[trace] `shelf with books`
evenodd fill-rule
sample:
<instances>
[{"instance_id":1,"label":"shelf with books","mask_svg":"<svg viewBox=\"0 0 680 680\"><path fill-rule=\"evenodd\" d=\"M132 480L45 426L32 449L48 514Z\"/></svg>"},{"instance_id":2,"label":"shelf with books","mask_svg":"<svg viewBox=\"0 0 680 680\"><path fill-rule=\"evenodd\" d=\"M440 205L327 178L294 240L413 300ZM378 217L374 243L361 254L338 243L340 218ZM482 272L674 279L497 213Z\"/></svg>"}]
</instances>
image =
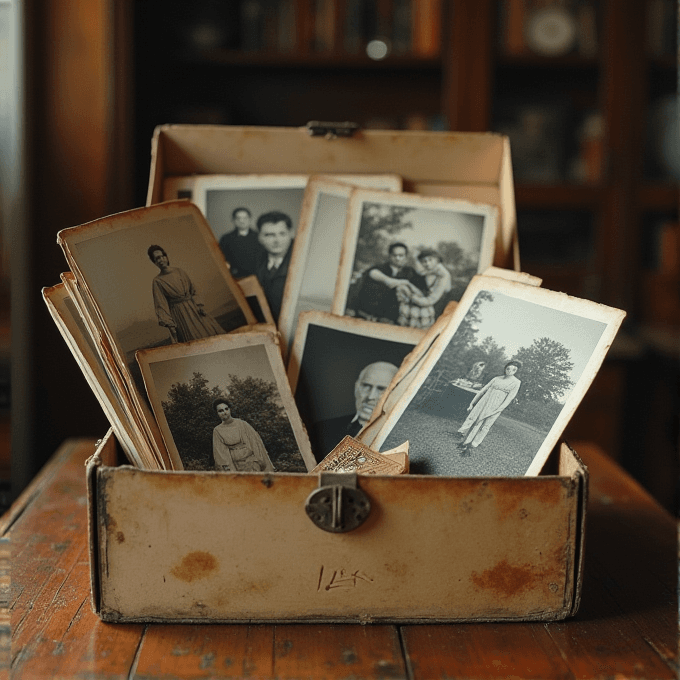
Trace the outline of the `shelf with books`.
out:
<instances>
[{"instance_id":1,"label":"shelf with books","mask_svg":"<svg viewBox=\"0 0 680 680\"><path fill-rule=\"evenodd\" d=\"M605 112L602 107L601 84L601 70L597 60L576 55L553 59L531 56L508 59L501 57L493 70L492 126L494 130L508 135L511 143L514 175L517 183L553 186L557 184L579 184L597 186L603 181L606 169L605 126Z\"/></svg>"},{"instance_id":2,"label":"shelf with books","mask_svg":"<svg viewBox=\"0 0 680 680\"><path fill-rule=\"evenodd\" d=\"M412 54L392 54L380 60L372 59L366 55L341 52L316 53L263 51L249 53L235 50L215 49L198 52L194 51L181 53L172 58L174 62L200 66L210 64L217 64L250 68L266 67L278 70L301 67L312 69L349 69L382 71L391 69L414 70L439 70L442 66L440 57L421 56Z\"/></svg>"},{"instance_id":3,"label":"shelf with books","mask_svg":"<svg viewBox=\"0 0 680 680\"><path fill-rule=\"evenodd\" d=\"M423 58L435 58L441 53L442 35L442 0L233 0L229 2L214 0L195 0L191 3L169 2L147 0L134 8L139 21L159 27L160 38L169 49L200 53L205 50L222 50L250 55L265 54L332 54L365 55L378 61L392 55L411 55Z\"/></svg>"}]
</instances>

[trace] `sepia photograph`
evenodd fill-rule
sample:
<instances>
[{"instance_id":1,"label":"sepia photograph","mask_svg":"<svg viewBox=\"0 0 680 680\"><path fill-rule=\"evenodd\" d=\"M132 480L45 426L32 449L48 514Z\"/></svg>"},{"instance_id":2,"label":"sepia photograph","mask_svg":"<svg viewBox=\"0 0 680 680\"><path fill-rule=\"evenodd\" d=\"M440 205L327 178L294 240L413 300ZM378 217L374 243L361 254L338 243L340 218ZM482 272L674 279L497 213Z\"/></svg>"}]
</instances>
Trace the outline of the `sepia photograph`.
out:
<instances>
[{"instance_id":1,"label":"sepia photograph","mask_svg":"<svg viewBox=\"0 0 680 680\"><path fill-rule=\"evenodd\" d=\"M371 445L377 450L389 449L409 439L412 473L454 476L517 476L538 474L597 372L625 315L623 311L543 289L490 277L475 276L445 330L438 337L404 394L394 405Z\"/></svg>"},{"instance_id":2,"label":"sepia photograph","mask_svg":"<svg viewBox=\"0 0 680 680\"><path fill-rule=\"evenodd\" d=\"M292 344L300 312L309 310L331 311L335 286L335 276L328 273L338 271L350 195L354 186L348 182L333 181L323 176L311 176L305 189L298 230L292 250L290 272L286 282L279 324L287 348ZM402 185L401 177L394 175L364 177L363 183L366 188L394 192L401 191Z\"/></svg>"},{"instance_id":3,"label":"sepia photograph","mask_svg":"<svg viewBox=\"0 0 680 680\"><path fill-rule=\"evenodd\" d=\"M404 327L427 328L431 326L449 302L460 300L471 278L491 265L494 253L498 214L496 206L459 200L400 193L391 194L356 190L351 195L332 309L333 313Z\"/></svg>"},{"instance_id":4,"label":"sepia photograph","mask_svg":"<svg viewBox=\"0 0 680 680\"><path fill-rule=\"evenodd\" d=\"M306 425L317 461L321 460L347 435L355 437L368 421L374 408L404 359L424 335L423 330L397 327L387 332L375 323L333 315L325 312L308 311L301 314L288 365L288 378L303 421Z\"/></svg>"},{"instance_id":5,"label":"sepia photograph","mask_svg":"<svg viewBox=\"0 0 680 680\"><path fill-rule=\"evenodd\" d=\"M267 323L274 324L274 320L272 315L261 285L256 277L253 275L238 280L238 284L243 292L247 302L258 324L259 323Z\"/></svg>"},{"instance_id":6,"label":"sepia photograph","mask_svg":"<svg viewBox=\"0 0 680 680\"><path fill-rule=\"evenodd\" d=\"M272 334L268 332L251 332L203 339L184 346L170 346L137 352L137 357L152 407L158 421L175 469L241 472L306 472L315 466L308 438L301 421L286 378L279 348Z\"/></svg>"},{"instance_id":7,"label":"sepia photograph","mask_svg":"<svg viewBox=\"0 0 680 680\"><path fill-rule=\"evenodd\" d=\"M49 311L67 345L104 412L124 452L130 463L139 467L155 467L155 459L142 438L135 429L129 427L130 419L130 411L111 382L107 371L87 329L82 320L80 314L64 284L60 283L54 286L43 288L42 295Z\"/></svg>"},{"instance_id":8,"label":"sepia photograph","mask_svg":"<svg viewBox=\"0 0 680 680\"><path fill-rule=\"evenodd\" d=\"M175 201L130 211L59 232L59 241L76 276L84 285L109 334L120 361L128 367L135 378L139 378L134 357L136 350L189 341L224 333L256 321L242 292L224 264L205 219L196 206L186 201Z\"/></svg>"}]
</instances>

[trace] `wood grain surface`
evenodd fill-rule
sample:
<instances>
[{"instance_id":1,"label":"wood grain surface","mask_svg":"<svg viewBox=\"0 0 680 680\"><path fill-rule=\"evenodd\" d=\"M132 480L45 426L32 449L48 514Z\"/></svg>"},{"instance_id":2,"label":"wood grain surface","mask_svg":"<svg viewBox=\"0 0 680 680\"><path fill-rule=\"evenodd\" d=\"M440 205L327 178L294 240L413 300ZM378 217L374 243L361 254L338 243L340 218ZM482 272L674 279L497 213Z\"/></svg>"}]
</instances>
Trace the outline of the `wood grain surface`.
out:
<instances>
[{"instance_id":1,"label":"wood grain surface","mask_svg":"<svg viewBox=\"0 0 680 680\"><path fill-rule=\"evenodd\" d=\"M8 665L12 678L275 678L280 680L298 678L525 678L529 679L626 678L676 678L678 673L677 572L677 533L675 521L646 492L594 446L582 443L574 446L591 471L591 492L587 523L586 557L582 604L576 617L557 623L487 623L444 625L231 625L105 624L91 611L90 600L84 461L94 450L94 440L68 440L0 521L0 592L11 576L8 602L0 602L0 629L8 617L11 622L11 656L0 640L0 664ZM11 546L11 574L4 558Z\"/></svg>"}]
</instances>

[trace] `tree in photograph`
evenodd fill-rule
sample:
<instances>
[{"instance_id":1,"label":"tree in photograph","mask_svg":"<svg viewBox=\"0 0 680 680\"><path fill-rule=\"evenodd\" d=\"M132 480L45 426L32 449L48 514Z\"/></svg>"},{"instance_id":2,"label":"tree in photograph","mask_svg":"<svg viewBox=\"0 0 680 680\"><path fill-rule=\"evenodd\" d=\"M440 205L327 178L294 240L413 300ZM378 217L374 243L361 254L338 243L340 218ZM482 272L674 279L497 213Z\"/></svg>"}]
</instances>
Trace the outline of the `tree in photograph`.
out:
<instances>
[{"instance_id":1,"label":"tree in photograph","mask_svg":"<svg viewBox=\"0 0 680 680\"><path fill-rule=\"evenodd\" d=\"M415 407L426 408L434 402L453 379L464 377L470 369L469 359L471 352L476 346L476 338L481 317L480 309L485 302L492 302L494 298L490 292L480 290L439 359L422 385L412 403Z\"/></svg>"},{"instance_id":2,"label":"tree in photograph","mask_svg":"<svg viewBox=\"0 0 680 680\"><path fill-rule=\"evenodd\" d=\"M470 349L465 358L468 366L470 367L478 361L484 361L486 365L484 370L483 379L479 382L486 382L492 377L503 374L504 368L508 360L505 348L500 346L492 337L488 336L480 343L476 344Z\"/></svg>"},{"instance_id":3,"label":"tree in photograph","mask_svg":"<svg viewBox=\"0 0 680 680\"><path fill-rule=\"evenodd\" d=\"M305 471L304 466L300 467L299 451L290 422L284 408L279 402L279 392L274 382L252 377L239 378L231 374L229 387L229 400L233 406L232 415L249 423L260 435L270 458L277 469L287 471Z\"/></svg>"},{"instance_id":4,"label":"tree in photograph","mask_svg":"<svg viewBox=\"0 0 680 680\"><path fill-rule=\"evenodd\" d=\"M451 379L462 377L469 371L468 358L470 351L475 347L478 330L478 326L481 321L481 308L485 302L493 302L493 295L486 291L480 291L475 298L468 311L460 323L451 340L438 361L437 366L445 370Z\"/></svg>"},{"instance_id":5,"label":"tree in photograph","mask_svg":"<svg viewBox=\"0 0 680 680\"><path fill-rule=\"evenodd\" d=\"M376 265L386 261L389 244L398 239L392 238L405 229L413 229L413 224L403 218L415 208L372 203L365 203L364 205L356 251L357 255L356 270L362 270L370 266Z\"/></svg>"},{"instance_id":6,"label":"tree in photograph","mask_svg":"<svg viewBox=\"0 0 680 680\"><path fill-rule=\"evenodd\" d=\"M573 383L569 376L573 366L569 349L559 342L546 337L535 340L528 348L523 347L518 350L514 358L522 362L522 369L520 378L522 382L519 398L527 401L544 403L561 400L572 386Z\"/></svg>"},{"instance_id":7,"label":"tree in photograph","mask_svg":"<svg viewBox=\"0 0 680 680\"><path fill-rule=\"evenodd\" d=\"M448 241L440 241L437 245L436 250L442 257L443 264L448 268L451 273L452 279L452 289L449 294L450 300L460 300L471 279L477 272L477 263L472 257L455 242Z\"/></svg>"},{"instance_id":8,"label":"tree in photograph","mask_svg":"<svg viewBox=\"0 0 680 680\"><path fill-rule=\"evenodd\" d=\"M219 387L208 388L208 380L199 372L194 372L191 381L173 384L168 394L168 399L161 404L176 447L186 469L208 470L213 468L212 449L212 430L219 421L211 407L212 400L221 394Z\"/></svg>"}]
</instances>

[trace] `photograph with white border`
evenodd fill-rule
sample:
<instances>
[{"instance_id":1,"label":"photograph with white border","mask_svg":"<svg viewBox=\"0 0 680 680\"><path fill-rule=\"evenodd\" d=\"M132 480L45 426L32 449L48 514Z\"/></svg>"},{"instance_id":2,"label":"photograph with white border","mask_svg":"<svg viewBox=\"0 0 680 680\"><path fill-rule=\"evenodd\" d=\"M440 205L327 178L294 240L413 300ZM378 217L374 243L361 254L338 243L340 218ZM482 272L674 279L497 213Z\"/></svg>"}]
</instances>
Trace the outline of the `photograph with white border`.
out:
<instances>
[{"instance_id":1,"label":"photograph with white border","mask_svg":"<svg viewBox=\"0 0 680 680\"><path fill-rule=\"evenodd\" d=\"M162 347L138 352L137 357L151 405L158 422L175 469L208 470L235 472L307 472L316 465L305 429L300 419L285 373L278 343L273 333L261 331L211 337L184 345Z\"/></svg>"},{"instance_id":2,"label":"photograph with white border","mask_svg":"<svg viewBox=\"0 0 680 680\"><path fill-rule=\"evenodd\" d=\"M332 310L336 314L357 317L386 324L423 328L430 327L449 302L460 300L471 278L492 265L499 211L496 206L459 200L400 193L391 194L356 190L351 195Z\"/></svg>"},{"instance_id":3,"label":"photograph with white border","mask_svg":"<svg viewBox=\"0 0 680 680\"><path fill-rule=\"evenodd\" d=\"M517 476L538 474L599 369L626 313L620 310L545 289L491 277L478 276L473 279L444 331L440 334L402 397L395 403L371 444L375 450L388 449L409 439L412 473L451 476Z\"/></svg>"}]
</instances>

